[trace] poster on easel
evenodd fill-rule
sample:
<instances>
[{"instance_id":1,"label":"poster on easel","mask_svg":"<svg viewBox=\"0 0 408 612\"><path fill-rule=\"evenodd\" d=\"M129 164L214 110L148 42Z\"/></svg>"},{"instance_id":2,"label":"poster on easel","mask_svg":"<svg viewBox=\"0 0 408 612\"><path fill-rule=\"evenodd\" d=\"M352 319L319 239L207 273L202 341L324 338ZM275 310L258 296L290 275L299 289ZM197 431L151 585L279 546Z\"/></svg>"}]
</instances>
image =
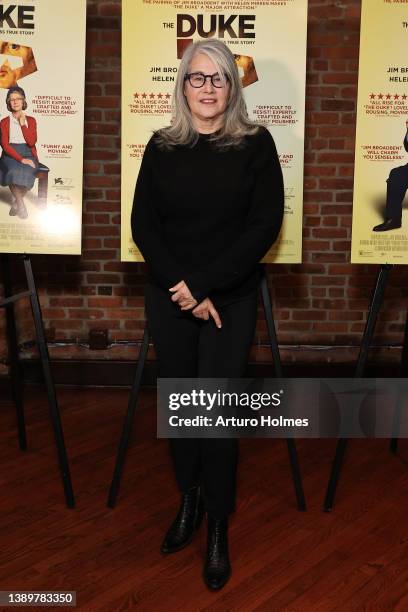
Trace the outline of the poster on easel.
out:
<instances>
[{"instance_id":1,"label":"poster on easel","mask_svg":"<svg viewBox=\"0 0 408 612\"><path fill-rule=\"evenodd\" d=\"M0 252L36 254L81 254L82 192L86 17L86 0L33 0L28 3L23 0L16 0L12 3L1 3L0 11Z\"/></svg>"},{"instance_id":2,"label":"poster on easel","mask_svg":"<svg viewBox=\"0 0 408 612\"><path fill-rule=\"evenodd\" d=\"M278 239L263 260L268 263L301 263L302 246L304 123L307 19L307 0L216 0L169 0L165 2L122 0L122 124L121 257L123 261L144 261L132 239L130 221L135 186L145 146L154 131L170 124L172 97L179 63L186 46L203 38L216 37L225 42L234 54L240 75L249 117L253 121L268 128L275 141L283 170L285 187L285 210L283 227Z\"/></svg>"},{"instance_id":3,"label":"poster on easel","mask_svg":"<svg viewBox=\"0 0 408 612\"><path fill-rule=\"evenodd\" d=\"M408 4L389 0L362 0L356 138L351 261L355 263L392 264L408 264L408 203L404 201L408 185L408 70L407 52L408 34Z\"/></svg>"}]
</instances>

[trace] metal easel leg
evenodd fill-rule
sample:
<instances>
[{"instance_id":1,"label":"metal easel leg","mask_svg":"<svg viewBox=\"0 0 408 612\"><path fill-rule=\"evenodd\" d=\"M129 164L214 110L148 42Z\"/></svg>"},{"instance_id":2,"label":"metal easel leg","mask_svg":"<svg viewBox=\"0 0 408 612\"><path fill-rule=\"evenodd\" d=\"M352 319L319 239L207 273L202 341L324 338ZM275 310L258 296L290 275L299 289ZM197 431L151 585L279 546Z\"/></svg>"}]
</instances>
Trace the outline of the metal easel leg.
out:
<instances>
[{"instance_id":1,"label":"metal easel leg","mask_svg":"<svg viewBox=\"0 0 408 612\"><path fill-rule=\"evenodd\" d=\"M120 482L128 446L133 424L135 409L140 388L143 371L147 356L149 344L149 333L146 326L144 333L138 361L136 371L135 377L129 399L127 412L124 420L123 427L118 449L114 472L108 495L107 506L111 508L115 507Z\"/></svg>"},{"instance_id":2,"label":"metal easel leg","mask_svg":"<svg viewBox=\"0 0 408 612\"><path fill-rule=\"evenodd\" d=\"M265 271L264 269L261 280L261 291L264 310L268 329L270 345L277 379L278 378L283 378L283 374L278 343L277 338L275 325L272 312L272 306ZM306 505L301 475L295 442L291 437L286 440L287 445L292 474L293 481L295 489L298 510L302 511L306 511Z\"/></svg>"},{"instance_id":3,"label":"metal easel leg","mask_svg":"<svg viewBox=\"0 0 408 612\"><path fill-rule=\"evenodd\" d=\"M67 456L65 446L60 416L50 365L48 349L46 342L39 300L35 284L31 264L30 256L24 256L24 264L30 296L31 305L36 332L38 347L42 364L47 392L51 416L56 442L58 454L59 464L62 476L64 490L66 503L69 508L73 508L75 504Z\"/></svg>"},{"instance_id":4,"label":"metal easel leg","mask_svg":"<svg viewBox=\"0 0 408 612\"><path fill-rule=\"evenodd\" d=\"M402 352L400 366L400 378L407 377L408 373L408 311L407 311L405 327L404 335ZM394 415L393 432L398 432L401 414L401 406L399 402L396 407L396 410ZM395 454L397 453L398 441L398 437L392 437L390 444L390 451Z\"/></svg>"},{"instance_id":5,"label":"metal easel leg","mask_svg":"<svg viewBox=\"0 0 408 612\"><path fill-rule=\"evenodd\" d=\"M26 450L27 446L25 422L23 399L23 387L18 352L18 345L15 318L14 302L10 301L5 305L6 313L6 323L10 370L10 374L12 391L12 395L16 410L18 432L19 446L21 450ZM10 260L8 254L1 254L1 261L3 272L4 298L10 298L12 294L12 286L10 268Z\"/></svg>"},{"instance_id":6,"label":"metal easel leg","mask_svg":"<svg viewBox=\"0 0 408 612\"><path fill-rule=\"evenodd\" d=\"M378 315L382 304L389 273L392 268L391 264L385 264L380 267L375 288L373 294L365 328L358 358L354 377L359 378L363 376L367 361L369 348L370 348ZM339 438L337 445L330 475L323 508L325 512L330 512L333 507L334 499L346 448L349 440L345 438Z\"/></svg>"}]
</instances>

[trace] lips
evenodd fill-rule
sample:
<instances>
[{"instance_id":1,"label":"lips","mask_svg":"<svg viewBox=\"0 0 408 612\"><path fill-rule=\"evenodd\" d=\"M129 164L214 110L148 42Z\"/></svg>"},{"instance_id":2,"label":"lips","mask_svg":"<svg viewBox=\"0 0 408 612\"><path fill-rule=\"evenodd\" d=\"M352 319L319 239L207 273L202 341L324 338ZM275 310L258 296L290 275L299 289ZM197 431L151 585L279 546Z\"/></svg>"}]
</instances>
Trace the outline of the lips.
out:
<instances>
[{"instance_id":1,"label":"lips","mask_svg":"<svg viewBox=\"0 0 408 612\"><path fill-rule=\"evenodd\" d=\"M216 100L215 99L205 98L200 100L200 103L208 104L212 104L216 102Z\"/></svg>"}]
</instances>

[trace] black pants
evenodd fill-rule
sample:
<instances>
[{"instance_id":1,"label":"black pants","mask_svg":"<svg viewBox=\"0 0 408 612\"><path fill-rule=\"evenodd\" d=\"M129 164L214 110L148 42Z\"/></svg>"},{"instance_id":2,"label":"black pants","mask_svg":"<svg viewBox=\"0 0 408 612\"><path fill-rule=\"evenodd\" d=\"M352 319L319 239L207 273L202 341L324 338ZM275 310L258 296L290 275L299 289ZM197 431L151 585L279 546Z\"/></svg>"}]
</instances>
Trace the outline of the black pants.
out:
<instances>
[{"instance_id":1,"label":"black pants","mask_svg":"<svg viewBox=\"0 0 408 612\"><path fill-rule=\"evenodd\" d=\"M392 169L387 180L387 190L386 213L386 219L393 219L401 221L402 213L402 205L408 186L408 164Z\"/></svg>"},{"instance_id":2,"label":"black pants","mask_svg":"<svg viewBox=\"0 0 408 612\"><path fill-rule=\"evenodd\" d=\"M178 305L171 302L170 294L153 285L147 285L145 299L146 312L149 326L158 358L159 376L165 378L193 378L240 377L244 375L256 325L257 303L257 291L253 292L244 298L218 309L223 326L219 330L212 319L205 321L198 319L188 311L181 311ZM176 478L181 492L185 492L190 488L200 483L202 485L207 511L216 518L223 518L235 509L236 481L236 473L238 458L238 439L198 439L183 438L170 440L170 448L175 470Z\"/></svg>"}]
</instances>

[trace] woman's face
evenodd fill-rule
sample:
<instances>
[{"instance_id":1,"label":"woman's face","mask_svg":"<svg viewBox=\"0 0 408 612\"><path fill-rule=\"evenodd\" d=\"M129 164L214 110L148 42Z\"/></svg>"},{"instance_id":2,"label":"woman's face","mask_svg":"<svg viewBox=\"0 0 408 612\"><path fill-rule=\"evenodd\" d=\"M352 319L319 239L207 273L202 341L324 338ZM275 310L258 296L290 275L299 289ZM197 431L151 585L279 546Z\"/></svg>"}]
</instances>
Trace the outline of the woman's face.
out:
<instances>
[{"instance_id":1,"label":"woman's face","mask_svg":"<svg viewBox=\"0 0 408 612\"><path fill-rule=\"evenodd\" d=\"M199 88L194 88L187 79L184 85L184 91L193 119L196 128L204 130L206 125L210 126L214 131L222 126L224 113L227 106L230 86L227 81L224 87L214 87L211 81L208 77L203 86ZM212 60L206 54L200 53L194 56L189 67L189 74L194 73L201 73L205 75L213 75L218 72Z\"/></svg>"},{"instance_id":2,"label":"woman's face","mask_svg":"<svg viewBox=\"0 0 408 612\"><path fill-rule=\"evenodd\" d=\"M18 112L22 110L23 108L24 99L21 94L17 92L14 92L10 95L9 100L10 107L13 113Z\"/></svg>"}]
</instances>

